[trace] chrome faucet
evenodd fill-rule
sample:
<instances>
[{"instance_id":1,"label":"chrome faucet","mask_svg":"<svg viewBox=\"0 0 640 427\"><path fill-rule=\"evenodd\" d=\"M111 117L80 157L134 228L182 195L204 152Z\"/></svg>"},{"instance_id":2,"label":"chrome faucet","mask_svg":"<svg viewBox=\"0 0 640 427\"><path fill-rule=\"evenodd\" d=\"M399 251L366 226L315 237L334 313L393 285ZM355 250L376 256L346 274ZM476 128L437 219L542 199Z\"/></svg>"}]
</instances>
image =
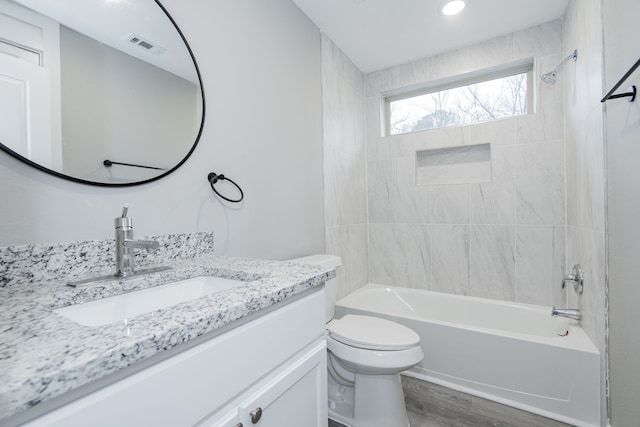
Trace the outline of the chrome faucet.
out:
<instances>
[{"instance_id":1,"label":"chrome faucet","mask_svg":"<svg viewBox=\"0 0 640 427\"><path fill-rule=\"evenodd\" d=\"M576 320L581 320L581 310L578 309L560 308L553 307L551 313L552 316L557 316L570 318Z\"/></svg>"},{"instance_id":2,"label":"chrome faucet","mask_svg":"<svg viewBox=\"0 0 640 427\"><path fill-rule=\"evenodd\" d=\"M127 217L128 203L123 206L122 216L114 219L115 226L116 254L116 273L112 274L69 281L67 285L73 287L94 283L106 280L121 279L140 275L144 275L169 270L171 267L158 266L141 269L136 271L134 261L134 249L137 248L145 249L149 251L158 249L160 245L158 241L152 240L137 240L133 239L133 230L131 218Z\"/></svg>"},{"instance_id":3,"label":"chrome faucet","mask_svg":"<svg viewBox=\"0 0 640 427\"><path fill-rule=\"evenodd\" d=\"M573 284L574 291L579 295L583 294L584 286L584 276L580 264L575 264L572 269L572 273L564 276L561 283L562 290L565 289L568 282ZM582 316L580 309L560 308L553 307L551 313L552 316L556 316L565 317L580 321Z\"/></svg>"},{"instance_id":4,"label":"chrome faucet","mask_svg":"<svg viewBox=\"0 0 640 427\"><path fill-rule=\"evenodd\" d=\"M124 204L121 216L114 219L115 229L116 259L116 271L115 276L122 277L126 277L135 274L134 253L135 248L150 250L155 250L159 248L159 242L154 240L133 240L133 232L132 219L127 216L128 204Z\"/></svg>"}]
</instances>

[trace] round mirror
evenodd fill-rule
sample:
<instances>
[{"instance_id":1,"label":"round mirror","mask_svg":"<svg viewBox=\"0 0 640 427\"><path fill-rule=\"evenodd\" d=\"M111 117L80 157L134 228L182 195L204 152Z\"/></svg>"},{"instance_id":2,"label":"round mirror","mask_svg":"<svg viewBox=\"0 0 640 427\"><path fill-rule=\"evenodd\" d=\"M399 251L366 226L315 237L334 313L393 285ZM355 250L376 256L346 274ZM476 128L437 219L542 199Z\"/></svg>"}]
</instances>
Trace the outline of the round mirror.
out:
<instances>
[{"instance_id":1,"label":"round mirror","mask_svg":"<svg viewBox=\"0 0 640 427\"><path fill-rule=\"evenodd\" d=\"M149 182L171 173L189 157L198 142L204 121L204 97L200 75L193 54L177 25L157 0L0 0L0 149L31 165L54 175L81 183L105 186L125 186Z\"/></svg>"}]
</instances>

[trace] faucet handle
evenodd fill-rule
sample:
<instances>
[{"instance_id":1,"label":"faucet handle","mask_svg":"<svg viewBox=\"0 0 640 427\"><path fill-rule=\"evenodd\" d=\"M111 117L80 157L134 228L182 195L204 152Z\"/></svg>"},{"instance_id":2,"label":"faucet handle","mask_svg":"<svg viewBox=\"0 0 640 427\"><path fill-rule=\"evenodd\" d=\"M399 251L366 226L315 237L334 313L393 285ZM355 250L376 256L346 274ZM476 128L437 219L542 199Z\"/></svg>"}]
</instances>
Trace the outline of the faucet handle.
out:
<instances>
[{"instance_id":1,"label":"faucet handle","mask_svg":"<svg viewBox=\"0 0 640 427\"><path fill-rule=\"evenodd\" d=\"M568 274L564 276L561 284L561 288L564 289L566 285L566 282L573 282L573 286L575 291L580 295L583 293L584 283L584 277L583 272L580 265L578 264L573 266L572 274Z\"/></svg>"},{"instance_id":2,"label":"faucet handle","mask_svg":"<svg viewBox=\"0 0 640 427\"><path fill-rule=\"evenodd\" d=\"M129 230L133 227L131 218L127 216L129 206L128 202L123 205L122 215L114 219L114 225L116 229L122 229Z\"/></svg>"}]
</instances>

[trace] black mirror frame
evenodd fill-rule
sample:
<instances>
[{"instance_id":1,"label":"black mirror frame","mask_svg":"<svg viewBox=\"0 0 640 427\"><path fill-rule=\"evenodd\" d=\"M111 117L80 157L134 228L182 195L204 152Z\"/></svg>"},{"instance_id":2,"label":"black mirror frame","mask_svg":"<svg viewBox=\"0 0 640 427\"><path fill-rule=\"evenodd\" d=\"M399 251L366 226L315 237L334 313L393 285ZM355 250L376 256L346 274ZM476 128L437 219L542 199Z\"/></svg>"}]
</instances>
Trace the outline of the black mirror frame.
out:
<instances>
[{"instance_id":1,"label":"black mirror frame","mask_svg":"<svg viewBox=\"0 0 640 427\"><path fill-rule=\"evenodd\" d=\"M180 162L170 169L159 175L145 180L126 183L105 183L85 180L71 176L49 169L26 158L17 153L0 143L0 149L15 158L43 172L63 179L82 184L103 187L128 187L146 184L160 179L172 173L185 163L192 154L199 142L204 126L206 114L206 106L204 88L200 71L192 50L182 32L173 18L159 0L153 0L167 17L172 24L182 40L193 62L199 83L202 100L202 116L199 130L195 140L190 150Z\"/></svg>"}]
</instances>

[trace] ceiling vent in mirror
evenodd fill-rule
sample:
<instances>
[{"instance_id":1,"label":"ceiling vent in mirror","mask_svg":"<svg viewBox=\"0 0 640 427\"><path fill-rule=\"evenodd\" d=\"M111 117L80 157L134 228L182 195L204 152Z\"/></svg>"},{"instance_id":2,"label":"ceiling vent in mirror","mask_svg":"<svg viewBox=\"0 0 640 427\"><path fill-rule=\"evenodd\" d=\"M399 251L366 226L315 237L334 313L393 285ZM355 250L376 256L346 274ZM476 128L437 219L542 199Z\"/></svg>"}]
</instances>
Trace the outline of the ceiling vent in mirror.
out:
<instances>
[{"instance_id":1,"label":"ceiling vent in mirror","mask_svg":"<svg viewBox=\"0 0 640 427\"><path fill-rule=\"evenodd\" d=\"M131 43L138 46L155 55L160 55L166 51L166 49L153 43L148 40L146 40L139 36L135 34L131 34L127 40Z\"/></svg>"}]
</instances>

